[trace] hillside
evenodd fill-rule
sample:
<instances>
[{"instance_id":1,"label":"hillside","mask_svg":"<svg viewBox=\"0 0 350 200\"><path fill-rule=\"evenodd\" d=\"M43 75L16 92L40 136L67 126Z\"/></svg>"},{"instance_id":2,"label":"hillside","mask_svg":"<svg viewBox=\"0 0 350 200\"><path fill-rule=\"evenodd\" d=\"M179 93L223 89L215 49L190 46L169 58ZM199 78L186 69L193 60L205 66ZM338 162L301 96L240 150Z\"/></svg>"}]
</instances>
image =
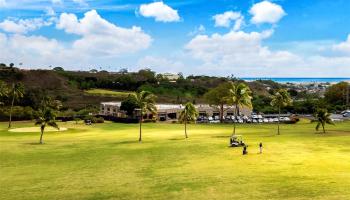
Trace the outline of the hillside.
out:
<instances>
[{"instance_id":1,"label":"hillside","mask_svg":"<svg viewBox=\"0 0 350 200\"><path fill-rule=\"evenodd\" d=\"M188 101L193 101L197 103L204 103L203 95L210 89L228 80L237 80L230 78L202 76L191 76L184 78L182 76L176 81L171 81L154 72L147 69L129 73L127 72L116 73L100 72L87 72L55 70L23 70L15 68L2 68L0 71L0 78L10 84L13 82L22 82L25 87L25 100L22 100L23 107L27 105L33 107L29 102L39 102L42 95L46 94L62 101L64 106L71 109L78 110L89 106L98 107L100 102L105 101L120 101L124 99L131 93L137 90L149 90L157 95L157 102L164 103L182 103ZM255 94L260 95L268 95L265 84L258 82L250 82L249 84Z\"/></svg>"}]
</instances>

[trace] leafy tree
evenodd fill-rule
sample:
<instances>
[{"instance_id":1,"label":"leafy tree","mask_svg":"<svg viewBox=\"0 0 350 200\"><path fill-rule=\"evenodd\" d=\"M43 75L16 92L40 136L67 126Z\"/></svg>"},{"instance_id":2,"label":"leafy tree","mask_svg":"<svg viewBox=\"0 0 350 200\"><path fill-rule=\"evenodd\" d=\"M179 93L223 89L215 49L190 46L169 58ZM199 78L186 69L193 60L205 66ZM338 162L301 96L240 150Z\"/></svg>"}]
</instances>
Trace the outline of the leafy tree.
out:
<instances>
[{"instance_id":1,"label":"leafy tree","mask_svg":"<svg viewBox=\"0 0 350 200\"><path fill-rule=\"evenodd\" d=\"M185 127L185 137L188 138L187 131L187 123L190 122L195 121L199 115L199 114L197 110L194 105L190 102L189 102L187 103L186 103L184 108L181 112L179 118L180 121L184 123Z\"/></svg>"},{"instance_id":2,"label":"leafy tree","mask_svg":"<svg viewBox=\"0 0 350 200\"><path fill-rule=\"evenodd\" d=\"M252 109L252 100L251 102L252 97L252 93L250 89L246 84L242 83L235 83L231 82L230 85L229 91L229 95L227 96L229 104L233 105L234 109L234 113L235 119L236 119L239 113L239 109L243 107L246 107ZM233 134L237 133L236 132L236 123L234 122Z\"/></svg>"},{"instance_id":3,"label":"leafy tree","mask_svg":"<svg viewBox=\"0 0 350 200\"><path fill-rule=\"evenodd\" d=\"M14 63L10 63L9 66L11 68L15 67L14 66Z\"/></svg>"},{"instance_id":4,"label":"leafy tree","mask_svg":"<svg viewBox=\"0 0 350 200\"><path fill-rule=\"evenodd\" d=\"M212 89L211 89L206 93L205 93L204 97L209 105L212 106L218 107L219 109L220 117L220 121L223 122L224 105L227 104L228 104L228 98L227 98L230 94L230 88L232 84L232 82L225 82L223 83Z\"/></svg>"},{"instance_id":5,"label":"leafy tree","mask_svg":"<svg viewBox=\"0 0 350 200\"><path fill-rule=\"evenodd\" d=\"M12 116L12 111L14 104L15 100L18 99L22 98L24 95L24 87L22 83L14 83L12 86L10 93L11 93L12 97L11 106L10 110L9 123L8 128L11 128Z\"/></svg>"},{"instance_id":6,"label":"leafy tree","mask_svg":"<svg viewBox=\"0 0 350 200\"><path fill-rule=\"evenodd\" d=\"M65 70L61 67L54 67L53 69L54 71L63 72Z\"/></svg>"},{"instance_id":7,"label":"leafy tree","mask_svg":"<svg viewBox=\"0 0 350 200\"><path fill-rule=\"evenodd\" d=\"M148 112L152 112L150 113L154 114L158 111L157 110L155 103L156 96L151 93L147 91L142 91L131 95L131 98L135 101L137 105L140 110L139 130L139 142L143 141L142 140L142 127L143 115L147 113Z\"/></svg>"},{"instance_id":8,"label":"leafy tree","mask_svg":"<svg viewBox=\"0 0 350 200\"><path fill-rule=\"evenodd\" d=\"M350 92L350 84L346 82L342 82L335 84L326 89L325 98L327 102L333 105L346 105L347 103L347 99Z\"/></svg>"},{"instance_id":9,"label":"leafy tree","mask_svg":"<svg viewBox=\"0 0 350 200\"><path fill-rule=\"evenodd\" d=\"M6 83L0 80L0 98L7 97L8 95L8 87ZM0 104L3 104L3 102L0 102Z\"/></svg>"},{"instance_id":10,"label":"leafy tree","mask_svg":"<svg viewBox=\"0 0 350 200\"><path fill-rule=\"evenodd\" d=\"M52 108L47 107L45 107L40 110L39 111L39 116L37 120L36 121L35 125L40 125L41 131L41 133L39 143L42 144L43 142L43 136L46 126L50 126L55 128L58 129L60 129L59 128L55 121L56 114L55 113Z\"/></svg>"},{"instance_id":11,"label":"leafy tree","mask_svg":"<svg viewBox=\"0 0 350 200\"><path fill-rule=\"evenodd\" d=\"M292 105L292 100L287 90L283 89L280 89L272 96L271 105L278 108L278 136L280 133L280 120L281 108L291 105Z\"/></svg>"},{"instance_id":12,"label":"leafy tree","mask_svg":"<svg viewBox=\"0 0 350 200\"><path fill-rule=\"evenodd\" d=\"M334 122L333 124L331 117L330 119L331 113L328 113L327 109L318 109L314 115L315 118L317 123L316 127L316 131L318 131L321 125L323 129L323 133L326 133L325 129L325 125L328 124L334 125Z\"/></svg>"},{"instance_id":13,"label":"leafy tree","mask_svg":"<svg viewBox=\"0 0 350 200\"><path fill-rule=\"evenodd\" d=\"M128 116L132 116L134 112L134 111L138 106L138 105L135 100L130 94L128 97L128 98L121 102L121 104L120 109L124 111L126 111L126 112Z\"/></svg>"}]
</instances>

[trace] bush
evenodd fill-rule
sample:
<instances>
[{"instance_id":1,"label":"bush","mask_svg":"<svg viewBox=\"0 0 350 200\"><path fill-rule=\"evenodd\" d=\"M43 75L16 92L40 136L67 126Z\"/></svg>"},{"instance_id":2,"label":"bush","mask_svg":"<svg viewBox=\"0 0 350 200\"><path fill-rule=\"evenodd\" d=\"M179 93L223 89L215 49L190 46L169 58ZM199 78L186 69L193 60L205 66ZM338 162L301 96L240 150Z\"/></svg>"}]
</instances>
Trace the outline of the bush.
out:
<instances>
[{"instance_id":1,"label":"bush","mask_svg":"<svg viewBox=\"0 0 350 200\"><path fill-rule=\"evenodd\" d=\"M104 123L104 118L102 117L93 117L92 119L92 123Z\"/></svg>"},{"instance_id":2,"label":"bush","mask_svg":"<svg viewBox=\"0 0 350 200\"><path fill-rule=\"evenodd\" d=\"M91 123L104 123L104 118L102 117L86 116L84 119L85 120L91 120Z\"/></svg>"}]
</instances>

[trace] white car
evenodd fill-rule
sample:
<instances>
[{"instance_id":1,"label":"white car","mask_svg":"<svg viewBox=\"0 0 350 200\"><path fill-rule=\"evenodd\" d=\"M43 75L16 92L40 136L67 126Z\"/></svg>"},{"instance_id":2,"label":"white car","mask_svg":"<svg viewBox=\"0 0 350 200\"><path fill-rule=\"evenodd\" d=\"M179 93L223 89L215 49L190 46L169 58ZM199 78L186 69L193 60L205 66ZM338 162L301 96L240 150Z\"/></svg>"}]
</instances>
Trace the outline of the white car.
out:
<instances>
[{"instance_id":1,"label":"white car","mask_svg":"<svg viewBox=\"0 0 350 200\"><path fill-rule=\"evenodd\" d=\"M263 121L264 123L268 123L270 121L266 118L264 118Z\"/></svg>"}]
</instances>

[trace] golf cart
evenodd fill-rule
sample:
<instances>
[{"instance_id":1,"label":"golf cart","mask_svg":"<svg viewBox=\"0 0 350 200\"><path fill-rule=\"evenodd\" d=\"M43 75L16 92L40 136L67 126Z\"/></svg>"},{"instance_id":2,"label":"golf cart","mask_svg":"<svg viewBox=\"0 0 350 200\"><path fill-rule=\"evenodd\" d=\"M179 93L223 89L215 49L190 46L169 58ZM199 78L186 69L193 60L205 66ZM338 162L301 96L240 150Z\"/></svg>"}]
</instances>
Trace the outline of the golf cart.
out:
<instances>
[{"instance_id":1,"label":"golf cart","mask_svg":"<svg viewBox=\"0 0 350 200\"><path fill-rule=\"evenodd\" d=\"M243 142L242 135L232 135L230 138L230 147L238 147L245 146L245 143Z\"/></svg>"}]
</instances>

